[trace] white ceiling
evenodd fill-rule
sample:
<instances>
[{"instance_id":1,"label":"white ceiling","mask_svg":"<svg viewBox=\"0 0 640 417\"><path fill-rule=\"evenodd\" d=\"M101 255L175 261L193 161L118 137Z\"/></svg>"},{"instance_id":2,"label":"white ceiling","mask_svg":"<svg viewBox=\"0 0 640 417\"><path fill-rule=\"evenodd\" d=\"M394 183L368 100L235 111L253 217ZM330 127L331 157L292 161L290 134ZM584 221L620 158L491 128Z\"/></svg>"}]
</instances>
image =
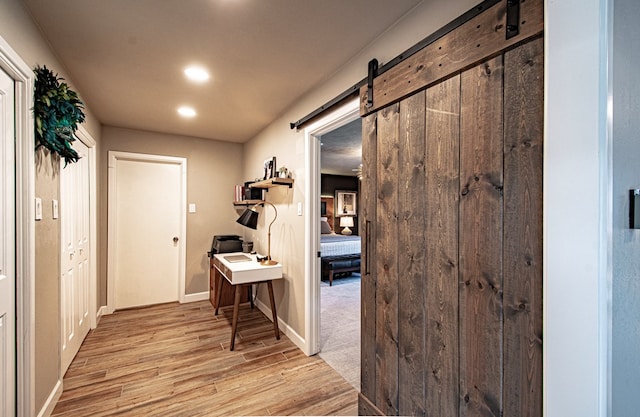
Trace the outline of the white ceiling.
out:
<instances>
[{"instance_id":1,"label":"white ceiling","mask_svg":"<svg viewBox=\"0 0 640 417\"><path fill-rule=\"evenodd\" d=\"M108 125L235 142L246 142L279 116L301 96L330 76L356 54L422 0L55 0L24 0L25 4L66 69L86 104L102 123ZM183 70L188 64L198 64L210 70L211 78L206 84L195 85L185 80ZM179 117L176 110L179 105L192 105L199 115L188 121Z\"/></svg>"}]
</instances>

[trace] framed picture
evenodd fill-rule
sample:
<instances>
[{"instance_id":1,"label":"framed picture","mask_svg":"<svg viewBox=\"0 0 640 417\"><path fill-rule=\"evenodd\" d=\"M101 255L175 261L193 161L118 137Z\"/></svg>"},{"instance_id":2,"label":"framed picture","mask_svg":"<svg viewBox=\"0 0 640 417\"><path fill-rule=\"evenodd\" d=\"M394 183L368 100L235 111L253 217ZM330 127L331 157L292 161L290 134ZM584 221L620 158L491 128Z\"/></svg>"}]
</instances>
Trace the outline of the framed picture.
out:
<instances>
[{"instance_id":1,"label":"framed picture","mask_svg":"<svg viewBox=\"0 0 640 417\"><path fill-rule=\"evenodd\" d=\"M357 214L356 199L357 201L357 193L353 191L344 191L336 190L335 195L336 195L335 200L336 201L335 214L336 217L345 216L356 216Z\"/></svg>"}]
</instances>

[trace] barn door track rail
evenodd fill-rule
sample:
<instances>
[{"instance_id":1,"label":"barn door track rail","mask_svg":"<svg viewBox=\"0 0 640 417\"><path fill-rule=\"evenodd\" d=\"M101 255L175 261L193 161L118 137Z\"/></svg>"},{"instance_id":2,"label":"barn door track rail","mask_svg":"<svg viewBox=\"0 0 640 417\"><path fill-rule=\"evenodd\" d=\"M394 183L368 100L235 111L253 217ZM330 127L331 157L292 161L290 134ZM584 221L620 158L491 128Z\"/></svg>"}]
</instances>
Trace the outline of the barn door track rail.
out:
<instances>
[{"instance_id":1,"label":"barn door track rail","mask_svg":"<svg viewBox=\"0 0 640 417\"><path fill-rule=\"evenodd\" d=\"M379 65L377 60L373 59L369 62L367 76L359 82L312 112L295 122L290 123L290 129L297 129L329 110L341 104L359 93L361 100L361 115L363 116L406 97L405 89L415 90L416 84L426 87L454 71L460 71L475 64L481 56L486 56L486 45L493 45L496 38L501 37L502 41L499 47L503 50L542 34L543 28L543 0L485 0L402 53L384 65ZM383 87L384 79L383 75L392 69L397 76L402 71L406 89L396 84ZM444 37L452 32L452 36ZM477 40L476 44L470 40ZM468 47L473 43L473 48Z\"/></svg>"}]
</instances>

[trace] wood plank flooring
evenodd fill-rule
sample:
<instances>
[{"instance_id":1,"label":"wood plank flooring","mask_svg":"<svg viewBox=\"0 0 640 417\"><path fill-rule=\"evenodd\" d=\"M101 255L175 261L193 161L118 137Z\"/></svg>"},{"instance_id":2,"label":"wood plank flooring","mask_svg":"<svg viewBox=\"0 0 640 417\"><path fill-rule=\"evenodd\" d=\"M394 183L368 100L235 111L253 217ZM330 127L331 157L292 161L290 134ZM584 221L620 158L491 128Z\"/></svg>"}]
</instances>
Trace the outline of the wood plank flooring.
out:
<instances>
[{"instance_id":1,"label":"wood plank flooring","mask_svg":"<svg viewBox=\"0 0 640 417\"><path fill-rule=\"evenodd\" d=\"M232 307L223 308L217 318L209 301L183 304L174 303L122 311L102 317L97 329L90 332L64 378L64 390L52 416L207 416L250 415L357 415L357 391L319 357L306 357L284 334L279 341L275 339L271 322L257 309L251 310L248 304L241 307L235 350L229 351Z\"/></svg>"}]
</instances>

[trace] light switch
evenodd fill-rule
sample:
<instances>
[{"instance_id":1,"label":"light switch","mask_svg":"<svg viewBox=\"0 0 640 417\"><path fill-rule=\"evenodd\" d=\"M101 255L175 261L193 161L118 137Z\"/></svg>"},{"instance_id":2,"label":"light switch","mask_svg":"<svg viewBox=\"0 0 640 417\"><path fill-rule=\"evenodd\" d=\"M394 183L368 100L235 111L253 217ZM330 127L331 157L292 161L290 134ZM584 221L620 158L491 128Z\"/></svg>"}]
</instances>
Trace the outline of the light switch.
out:
<instances>
[{"instance_id":1,"label":"light switch","mask_svg":"<svg viewBox=\"0 0 640 417\"><path fill-rule=\"evenodd\" d=\"M36 196L35 203L35 220L42 220L42 199L37 197Z\"/></svg>"},{"instance_id":2,"label":"light switch","mask_svg":"<svg viewBox=\"0 0 640 417\"><path fill-rule=\"evenodd\" d=\"M189 213L196 213L196 204L194 203L190 203L189 206Z\"/></svg>"},{"instance_id":3,"label":"light switch","mask_svg":"<svg viewBox=\"0 0 640 417\"><path fill-rule=\"evenodd\" d=\"M52 215L53 219L59 219L58 200L53 199L55 200L52 200Z\"/></svg>"},{"instance_id":4,"label":"light switch","mask_svg":"<svg viewBox=\"0 0 640 417\"><path fill-rule=\"evenodd\" d=\"M302 202L298 202L297 209L297 214L298 216L302 216L303 212L303 206Z\"/></svg>"},{"instance_id":5,"label":"light switch","mask_svg":"<svg viewBox=\"0 0 640 417\"><path fill-rule=\"evenodd\" d=\"M629 206L630 210L629 211L629 223L630 223L629 227L632 229L640 229L640 189L631 189L629 192L630 203Z\"/></svg>"}]
</instances>

